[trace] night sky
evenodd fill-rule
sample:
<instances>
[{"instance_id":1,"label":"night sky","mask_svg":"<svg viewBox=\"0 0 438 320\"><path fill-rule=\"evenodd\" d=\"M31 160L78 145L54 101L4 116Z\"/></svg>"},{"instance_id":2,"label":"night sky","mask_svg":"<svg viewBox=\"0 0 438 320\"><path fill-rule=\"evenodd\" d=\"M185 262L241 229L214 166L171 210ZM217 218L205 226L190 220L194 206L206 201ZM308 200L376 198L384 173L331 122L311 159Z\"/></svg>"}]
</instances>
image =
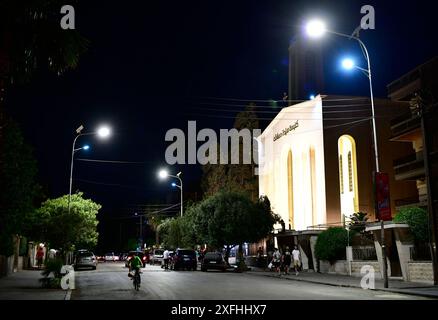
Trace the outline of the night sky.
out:
<instances>
[{"instance_id":1,"label":"night sky","mask_svg":"<svg viewBox=\"0 0 438 320\"><path fill-rule=\"evenodd\" d=\"M82 123L89 132L104 122L112 127L113 135L106 141L85 137L80 138L78 146L88 143L92 149L76 153L76 159L129 161L137 163L106 163L75 161L73 190L81 190L87 196L104 205L99 218L131 215L138 210L137 205L156 203L178 203L179 190L171 188L170 182L160 182L156 176L157 169L165 165L164 152L168 144L164 141L165 132L173 127L187 131L187 120L197 120L198 128L231 128L236 113L253 100L280 100L288 87L288 45L292 37L299 34L303 21L310 17L317 16L325 19L329 29L350 34L360 23L362 5L373 5L376 12L376 30L361 31L361 39L368 45L374 78L374 88L376 97L386 97L386 85L419 64L423 63L438 53L436 37L436 9L431 1L230 1L81 1L76 7L76 27L90 42L89 50L81 58L78 68L59 77L41 70L27 86L15 87L9 92L6 109L21 125L26 139L34 148L39 167L39 180L50 198L68 193L70 156L75 130ZM348 95L369 95L367 80L361 73L340 71L339 58L348 54L364 64L357 42L335 37L328 37L324 40L324 53L326 93ZM197 190L201 173L199 166L168 167L175 174L181 170L187 190ZM113 233L103 222L99 230L102 235ZM227 108L231 112L217 112L214 108ZM263 107L268 102L257 102Z\"/></svg>"}]
</instances>

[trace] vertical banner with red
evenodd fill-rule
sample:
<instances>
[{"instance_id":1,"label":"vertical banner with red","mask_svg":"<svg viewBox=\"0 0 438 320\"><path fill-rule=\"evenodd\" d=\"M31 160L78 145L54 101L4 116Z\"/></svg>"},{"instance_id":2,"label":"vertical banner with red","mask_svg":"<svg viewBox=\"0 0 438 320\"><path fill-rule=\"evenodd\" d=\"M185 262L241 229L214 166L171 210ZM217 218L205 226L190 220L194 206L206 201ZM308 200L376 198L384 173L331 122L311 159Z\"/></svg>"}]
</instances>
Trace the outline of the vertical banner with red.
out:
<instances>
[{"instance_id":1,"label":"vertical banner with red","mask_svg":"<svg viewBox=\"0 0 438 320\"><path fill-rule=\"evenodd\" d=\"M389 187L389 176L387 173L377 172L375 175L375 185L376 191L375 189L376 201L376 207L377 211L376 214L376 218L379 220L387 221L392 219L391 214L391 207Z\"/></svg>"}]
</instances>

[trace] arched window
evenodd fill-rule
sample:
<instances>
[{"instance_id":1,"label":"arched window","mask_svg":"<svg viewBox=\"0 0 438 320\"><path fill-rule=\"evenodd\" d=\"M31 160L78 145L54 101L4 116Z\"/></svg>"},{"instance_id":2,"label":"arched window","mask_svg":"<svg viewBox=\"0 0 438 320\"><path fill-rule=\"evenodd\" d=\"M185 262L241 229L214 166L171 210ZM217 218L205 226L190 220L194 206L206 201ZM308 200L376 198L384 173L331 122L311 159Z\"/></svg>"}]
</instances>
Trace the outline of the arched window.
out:
<instances>
[{"instance_id":1,"label":"arched window","mask_svg":"<svg viewBox=\"0 0 438 320\"><path fill-rule=\"evenodd\" d=\"M340 191L342 195L344 192L343 174L343 168L342 153L339 157L339 168L340 184Z\"/></svg>"},{"instance_id":2,"label":"arched window","mask_svg":"<svg viewBox=\"0 0 438 320\"><path fill-rule=\"evenodd\" d=\"M359 211L358 186L357 177L357 164L355 140L350 135L344 135L339 138L338 143L339 171L340 190L341 218L342 219L342 215L348 217L354 213Z\"/></svg>"},{"instance_id":3,"label":"arched window","mask_svg":"<svg viewBox=\"0 0 438 320\"><path fill-rule=\"evenodd\" d=\"M289 149L287 160L287 165L288 185L288 200L289 220L289 229L293 229L294 227L294 213L293 192L293 162L292 153Z\"/></svg>"},{"instance_id":4,"label":"arched window","mask_svg":"<svg viewBox=\"0 0 438 320\"><path fill-rule=\"evenodd\" d=\"M353 181L352 162L351 151L349 151L348 154L348 170L349 188L349 192L353 192Z\"/></svg>"}]
</instances>

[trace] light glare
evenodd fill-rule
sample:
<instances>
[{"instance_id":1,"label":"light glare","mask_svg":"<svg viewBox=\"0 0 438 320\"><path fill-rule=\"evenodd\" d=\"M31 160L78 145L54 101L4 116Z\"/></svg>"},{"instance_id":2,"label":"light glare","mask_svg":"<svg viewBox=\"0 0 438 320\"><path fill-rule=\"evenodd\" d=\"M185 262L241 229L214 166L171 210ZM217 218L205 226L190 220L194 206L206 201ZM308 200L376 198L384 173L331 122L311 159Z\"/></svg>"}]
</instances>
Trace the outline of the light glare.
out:
<instances>
[{"instance_id":1,"label":"light glare","mask_svg":"<svg viewBox=\"0 0 438 320\"><path fill-rule=\"evenodd\" d=\"M309 36L313 38L321 37L324 34L326 30L325 25L321 20L316 20L316 19L308 22L306 26L306 31L308 35Z\"/></svg>"},{"instance_id":2,"label":"light glare","mask_svg":"<svg viewBox=\"0 0 438 320\"><path fill-rule=\"evenodd\" d=\"M342 66L344 69L351 70L355 65L353 60L348 58L342 61Z\"/></svg>"},{"instance_id":3,"label":"light glare","mask_svg":"<svg viewBox=\"0 0 438 320\"><path fill-rule=\"evenodd\" d=\"M105 138L109 136L110 134L110 129L108 127L104 126L104 127L99 128L97 132L98 134L101 138Z\"/></svg>"},{"instance_id":4,"label":"light glare","mask_svg":"<svg viewBox=\"0 0 438 320\"><path fill-rule=\"evenodd\" d=\"M159 172L159 176L162 180L163 179L167 178L168 174L169 173L165 170L160 170Z\"/></svg>"}]
</instances>

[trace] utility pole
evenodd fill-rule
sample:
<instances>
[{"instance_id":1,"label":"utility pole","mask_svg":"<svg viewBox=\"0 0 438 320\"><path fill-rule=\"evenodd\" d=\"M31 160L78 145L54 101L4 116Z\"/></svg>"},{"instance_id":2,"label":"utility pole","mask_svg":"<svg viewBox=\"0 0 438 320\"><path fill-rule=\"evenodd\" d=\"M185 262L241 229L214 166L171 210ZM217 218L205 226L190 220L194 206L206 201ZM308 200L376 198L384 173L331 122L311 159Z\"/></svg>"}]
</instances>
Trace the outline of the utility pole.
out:
<instances>
[{"instance_id":1,"label":"utility pole","mask_svg":"<svg viewBox=\"0 0 438 320\"><path fill-rule=\"evenodd\" d=\"M427 112L420 95L416 94L416 96L412 102L412 104L418 108L418 112L421 120L421 125L423 141L423 152L425 175L427 190L427 201L429 224L428 223L429 231L429 238L433 272L433 277L434 285L438 285L438 276L437 253L436 236L437 228L437 224L436 215L433 197L433 185L431 180L430 161L429 151L428 150L429 146L429 142L428 131L425 116Z\"/></svg>"},{"instance_id":2,"label":"utility pole","mask_svg":"<svg viewBox=\"0 0 438 320\"><path fill-rule=\"evenodd\" d=\"M142 249L143 247L143 230L142 217L144 216L140 215L140 244Z\"/></svg>"}]
</instances>

